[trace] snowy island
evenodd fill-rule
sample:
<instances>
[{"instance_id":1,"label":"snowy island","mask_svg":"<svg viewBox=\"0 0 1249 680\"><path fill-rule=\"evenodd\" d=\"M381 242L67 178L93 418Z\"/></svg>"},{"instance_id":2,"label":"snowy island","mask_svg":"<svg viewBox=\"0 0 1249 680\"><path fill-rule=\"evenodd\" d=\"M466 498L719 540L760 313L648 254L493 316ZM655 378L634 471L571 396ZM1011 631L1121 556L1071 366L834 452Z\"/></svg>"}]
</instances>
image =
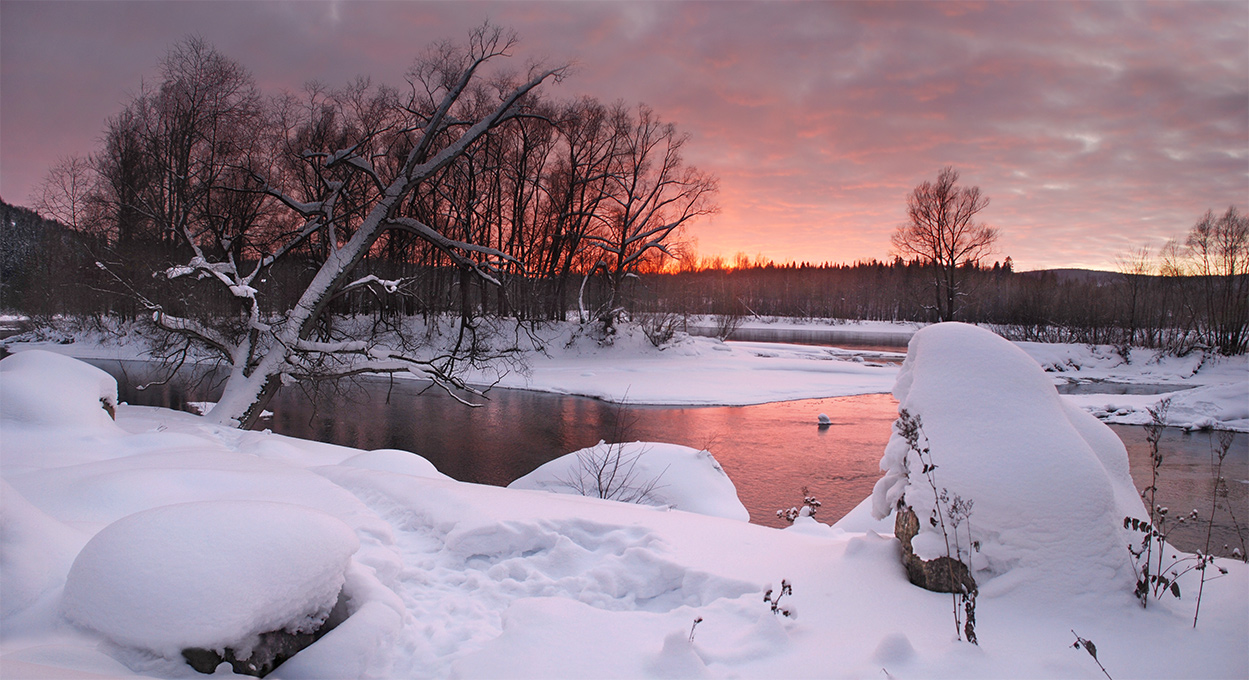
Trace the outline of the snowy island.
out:
<instances>
[{"instance_id":1,"label":"snowy island","mask_svg":"<svg viewBox=\"0 0 1249 680\"><path fill-rule=\"evenodd\" d=\"M76 359L28 347L0 361L0 519L0 678L226 677L285 659L268 678L561 678L721 677L770 678L1243 678L1249 670L1249 565L1231 558L1184 572L1193 557L1154 545L1145 561L1128 549L1141 547L1149 514L1129 474L1125 446L1101 421L1141 422L1157 395L1062 397L1053 386L1058 372L1108 380L1116 363L1089 347L1013 344L977 327L943 323L916 332L902 366L825 360L822 350L690 341L673 349L603 363L583 355L538 357L515 385L646 403L705 403L709 393L743 404L769 400L893 390L901 416L881 459L882 479L859 507L830 526L803 515L784 531L750 524L731 481L708 452L671 445L623 446L608 443L555 460L507 489L455 482L415 454L391 450L366 451L217 425L190 413L119 404L113 377ZM1206 368L1173 358L1118 367L1116 376L1166 383L1204 375L1200 384L1173 397L1169 424L1249 430L1249 374L1242 360ZM613 451L633 470L635 503L585 498L578 489ZM1144 563L1184 574L1137 589ZM950 575L955 592L930 592L912 582ZM700 388L699 376L739 386L728 393ZM666 471L663 489L645 488L654 469ZM630 383L588 373L630 373Z\"/></svg>"}]
</instances>

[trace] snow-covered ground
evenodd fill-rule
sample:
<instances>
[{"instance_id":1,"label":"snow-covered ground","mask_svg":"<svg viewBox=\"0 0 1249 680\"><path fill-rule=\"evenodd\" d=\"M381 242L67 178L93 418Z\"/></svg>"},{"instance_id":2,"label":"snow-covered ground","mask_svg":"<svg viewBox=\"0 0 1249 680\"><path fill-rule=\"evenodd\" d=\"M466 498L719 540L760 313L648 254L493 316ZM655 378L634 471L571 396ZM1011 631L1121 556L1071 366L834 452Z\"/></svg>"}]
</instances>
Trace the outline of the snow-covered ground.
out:
<instances>
[{"instance_id":1,"label":"snow-covered ground","mask_svg":"<svg viewBox=\"0 0 1249 680\"><path fill-rule=\"evenodd\" d=\"M835 385L872 379L922 418L940 484L975 501L968 527L983 550L971 559L980 594L975 611L978 646L956 640L950 597L911 586L900 562L892 515L876 521L871 498L832 527L805 516L785 531L678 509L454 482L408 452L359 450L215 426L193 414L116 404L116 386L98 369L46 352L21 352L0 362L0 678L199 677L177 654L184 647L230 648L242 657L273 629L306 630L331 614L340 591L349 617L272 674L284 678L827 677L1104 678L1072 632L1096 644L1097 659L1116 678L1244 678L1249 662L1249 565L1220 559L1228 574L1205 582L1198 625L1192 628L1199 574L1191 572L1178 581L1184 596L1137 603L1120 514L1135 511L1122 487L1126 458L1113 433L1053 394L1051 376L1029 361L1039 350L1012 346L986 333L959 326L926 330L904 366L873 367L801 347L762 349L694 340L660 352L617 342L611 377L643 376L609 395L659 394L663 376L687 396L724 394L724 400L798 381L814 391L821 376ZM665 450L680 478L666 503L709 508L732 508L732 485L718 483L714 463L692 451ZM877 494L887 502L903 492L919 509L926 482L894 440L882 464L890 475ZM1135 367L1128 379L1185 383L1245 378L1243 364L1209 362L1194 374L1163 361L1150 375ZM594 364L575 346L533 365L529 384L554 386L575 359L584 373ZM688 384L715 373L698 362L721 357L730 376L705 393ZM781 603L794 617L776 615L763 595L784 579L793 587ZM1111 359L1075 350L1081 372L1116 371Z\"/></svg>"},{"instance_id":2,"label":"snow-covered ground","mask_svg":"<svg viewBox=\"0 0 1249 680\"><path fill-rule=\"evenodd\" d=\"M576 395L634 404L675 405L746 405L791 400L888 393L892 388L903 352L872 351L772 342L726 342L683 334L662 348L655 348L637 327L624 326L608 346L579 331L575 324L562 324L537 330L538 343L525 334L502 333L500 337L521 341L522 364L496 364L470 372L466 378L477 384ZM1227 429L1249 433L1249 357L1220 357L1197 351L1183 357L1168 356L1153 350L1134 349L1127 363L1111 346L1015 342L1045 369L1054 385L1077 384L1095 391L1128 386L1153 386L1157 394L1072 394L1064 397L1109 423L1140 424L1149 421L1148 409L1169 398L1168 424L1178 427ZM11 351L39 348L81 358L144 359L152 343L132 328L121 334L38 332L10 339L6 347ZM841 332L908 337L916 331L916 325L879 322L849 322L832 325L818 321L754 320L743 327L780 330L833 329ZM24 337L55 339L41 342L13 342Z\"/></svg>"}]
</instances>

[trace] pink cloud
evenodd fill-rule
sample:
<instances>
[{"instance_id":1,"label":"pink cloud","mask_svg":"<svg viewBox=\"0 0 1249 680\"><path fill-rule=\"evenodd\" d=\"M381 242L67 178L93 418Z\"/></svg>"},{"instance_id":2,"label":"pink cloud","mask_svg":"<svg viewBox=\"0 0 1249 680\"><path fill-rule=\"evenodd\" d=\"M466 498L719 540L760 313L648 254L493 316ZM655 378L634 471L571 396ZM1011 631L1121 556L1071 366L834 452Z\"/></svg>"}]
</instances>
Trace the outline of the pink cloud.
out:
<instances>
[{"instance_id":1,"label":"pink cloud","mask_svg":"<svg viewBox=\"0 0 1249 680\"><path fill-rule=\"evenodd\" d=\"M1024 267L1082 265L1108 267L1126 250L1182 234L1203 212L1249 199L1249 7L1241 3L1032 2L940 3L570 2L432 3L196 2L3 3L0 7L0 54L3 58L0 105L0 196L19 204L57 156L91 151L105 120L154 68L170 42L197 32L252 70L264 90L297 89L310 78L336 85L362 73L395 84L425 44L458 37L486 19L517 29L523 40L520 60L576 61L575 77L548 90L554 98L591 94L607 101L646 102L691 135L685 158L722 177L721 213L690 229L703 253L760 253L778 259L846 261L888 256L889 236L903 217L908 190L950 163L993 199L983 217L1002 229L1002 252Z\"/></svg>"}]
</instances>

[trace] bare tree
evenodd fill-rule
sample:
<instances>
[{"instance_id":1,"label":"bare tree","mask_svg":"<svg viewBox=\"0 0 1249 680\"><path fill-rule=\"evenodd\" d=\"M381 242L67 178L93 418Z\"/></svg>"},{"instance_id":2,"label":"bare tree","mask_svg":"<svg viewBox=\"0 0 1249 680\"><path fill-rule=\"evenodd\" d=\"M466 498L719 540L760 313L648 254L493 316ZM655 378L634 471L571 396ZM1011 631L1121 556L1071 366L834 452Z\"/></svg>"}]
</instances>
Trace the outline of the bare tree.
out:
<instances>
[{"instance_id":1,"label":"bare tree","mask_svg":"<svg viewBox=\"0 0 1249 680\"><path fill-rule=\"evenodd\" d=\"M597 223L597 217L608 198L608 179L619 139L612 124L609 110L596 100L583 98L565 106L560 114L556 124L563 141L545 185L551 220L543 266L537 270L556 281L550 316L561 319L567 305L566 281L578 265L590 268L584 243Z\"/></svg>"},{"instance_id":2,"label":"bare tree","mask_svg":"<svg viewBox=\"0 0 1249 680\"><path fill-rule=\"evenodd\" d=\"M510 87L478 88L486 64L510 55L517 40L512 33L485 25L472 32L466 45L439 44L409 72L410 91L405 97L360 98L360 103L377 102L383 115L356 115L352 130L327 136L326 141L346 144L296 150L304 169L302 185L289 186L252 169L253 194L266 196L284 207L293 220L279 220L268 226L264 239L250 238L250 256L240 257L232 234L215 234L182 221L167 223L191 257L163 272L164 279L196 278L217 286L236 301L237 314L217 324L155 308L154 319L159 326L217 352L230 368L222 396L207 418L225 424L250 427L280 385L294 381L327 379L357 374L409 372L448 388L467 388L453 373L460 347L430 356L402 343L388 345L376 335L362 340L334 333L328 314L331 301L349 291L376 284L381 291L394 291L401 283L361 271L361 263L385 234L402 231L430 244L466 273L494 283L508 256L496 249L451 237L416 214L410 200L488 133L521 113L526 96L547 79L561 77L563 69L534 69L523 83ZM270 310L262 306L269 272L280 263L295 257L306 264L315 255L315 270L293 304ZM490 106L470 106L468 99L490 96ZM369 114L370 105L357 113Z\"/></svg>"},{"instance_id":3,"label":"bare tree","mask_svg":"<svg viewBox=\"0 0 1249 680\"><path fill-rule=\"evenodd\" d=\"M1209 343L1228 355L1244 353L1249 349L1249 216L1241 215L1235 206L1231 206L1223 215L1217 216L1210 210L1191 228L1186 242L1195 265L1195 273L1199 277L1205 309L1204 335Z\"/></svg>"},{"instance_id":4,"label":"bare tree","mask_svg":"<svg viewBox=\"0 0 1249 680\"><path fill-rule=\"evenodd\" d=\"M1117 268L1122 277L1117 283L1121 287L1125 316L1119 320L1125 333L1119 352L1128 361L1130 349L1137 341L1137 334L1144 322L1143 308L1154 268L1152 257L1149 248L1145 246L1122 255L1116 258Z\"/></svg>"},{"instance_id":5,"label":"bare tree","mask_svg":"<svg viewBox=\"0 0 1249 680\"><path fill-rule=\"evenodd\" d=\"M644 258L656 251L668 253L672 234L692 219L717 211L711 199L718 189L717 179L683 163L681 151L689 136L679 134L672 123L663 123L649 106L640 105L635 114L619 104L613 113L617 141L616 153L607 176L607 211L598 215L600 226L584 238L602 253L599 266L608 274L607 299L600 309L599 318L609 330L624 309L624 281L635 272Z\"/></svg>"},{"instance_id":6,"label":"bare tree","mask_svg":"<svg viewBox=\"0 0 1249 680\"><path fill-rule=\"evenodd\" d=\"M48 173L37 188L34 197L34 205L39 212L64 224L76 231L81 231L86 225L86 219L95 183L95 173L90 159L79 156L69 156L59 160Z\"/></svg>"},{"instance_id":7,"label":"bare tree","mask_svg":"<svg viewBox=\"0 0 1249 680\"><path fill-rule=\"evenodd\" d=\"M998 229L974 221L977 214L988 206L989 199L981 194L979 187L957 187L959 173L948 166L939 172L936 182L926 181L914 189L907 201L909 222L898 227L892 238L894 249L904 258L918 258L931 268L935 306L934 310L939 320L946 321L956 318L964 291L960 290L964 269L978 266L981 260L989 255L999 235Z\"/></svg>"}]
</instances>

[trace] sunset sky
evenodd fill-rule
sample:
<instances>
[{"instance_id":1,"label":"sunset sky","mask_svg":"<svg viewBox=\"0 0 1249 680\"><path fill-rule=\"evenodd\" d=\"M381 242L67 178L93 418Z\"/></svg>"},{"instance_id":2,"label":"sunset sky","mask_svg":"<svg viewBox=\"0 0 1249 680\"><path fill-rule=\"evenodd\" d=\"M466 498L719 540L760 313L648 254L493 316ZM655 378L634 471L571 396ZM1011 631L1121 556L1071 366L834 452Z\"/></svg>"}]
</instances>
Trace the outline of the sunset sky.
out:
<instances>
[{"instance_id":1,"label":"sunset sky","mask_svg":"<svg viewBox=\"0 0 1249 680\"><path fill-rule=\"evenodd\" d=\"M949 164L992 199L982 218L1003 233L994 260L1010 255L1019 269L1070 267L1114 269L1117 256L1182 235L1208 209L1249 208L1249 5L1245 2L709 2L71 2L2 0L0 9L0 198L30 206L34 187L57 157L93 152L105 122L146 79L154 80L158 62L172 42L196 33L251 70L264 93L298 89L310 79L337 86L360 74L397 85L414 58L432 41L461 38L486 19L519 32L518 70L528 61L575 62L574 76L545 90L553 98L593 95L605 101L645 102L691 136L685 159L721 178L720 213L691 227L700 254L760 254L778 261L844 262L890 256L889 236L904 219L908 191Z\"/></svg>"}]
</instances>

